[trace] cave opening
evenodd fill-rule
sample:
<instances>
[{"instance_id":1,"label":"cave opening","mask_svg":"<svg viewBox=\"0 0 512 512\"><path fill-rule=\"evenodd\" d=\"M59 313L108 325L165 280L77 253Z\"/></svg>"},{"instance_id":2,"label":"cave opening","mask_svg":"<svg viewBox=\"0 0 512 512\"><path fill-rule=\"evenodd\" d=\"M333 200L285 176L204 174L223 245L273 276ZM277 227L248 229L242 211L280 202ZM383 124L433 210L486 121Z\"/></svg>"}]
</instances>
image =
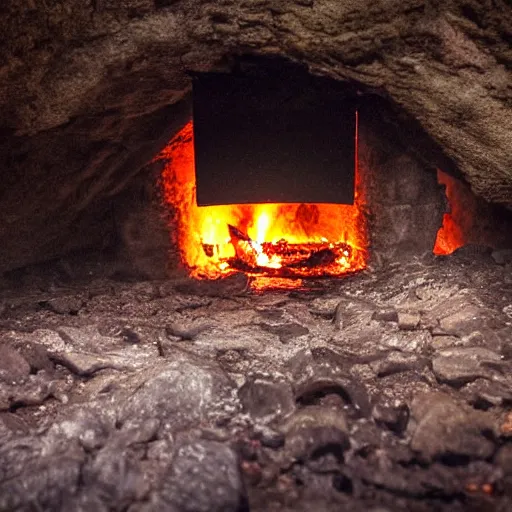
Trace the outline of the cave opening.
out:
<instances>
[{"instance_id":1,"label":"cave opening","mask_svg":"<svg viewBox=\"0 0 512 512\"><path fill-rule=\"evenodd\" d=\"M409 138L400 136L408 127L393 119L393 109L381 98L362 92L356 85L320 78L312 94L338 97L329 107L333 110L341 107L344 114L352 109L355 122L353 135L345 129L344 135L353 145L353 181L341 169L330 182L322 167L321 153L330 151L325 145L311 156L297 148L302 160L309 159L310 166L304 171L294 168L293 143L284 139L286 160L277 168L274 162L280 158L280 133L269 129L283 113L276 114L283 89L287 92L285 99L292 102L312 81L309 71L286 64L279 72L279 85L273 91L274 81L258 91L258 119L251 117L250 104L253 84L249 81L249 90L233 91L226 74L201 79L201 95L189 120L155 159L163 169L159 175L164 206L170 213L169 227L172 240L179 254L179 262L194 279L216 279L240 272L250 276L255 290L274 286L301 287L305 278L338 277L365 269L369 262L398 261L428 253L446 255L468 243L493 243L489 231L476 232L477 202L468 187L459 179L436 168L435 161L425 162L420 152L408 146ZM257 66L250 60L249 73L260 77L276 70L276 61L270 60L270 64L257 60ZM312 117L307 135L316 141L325 138L325 128L317 115ZM327 197L341 196L335 187L352 189L339 201L321 200L323 194ZM259 158L256 166L247 154L252 152ZM331 146L340 135L335 132L330 141ZM195 141L196 133L200 133L201 145ZM320 201L307 201L308 194ZM215 106L205 106L209 97ZM199 147L200 166L195 156ZM300 190L290 191L298 183ZM262 135L264 128L272 133ZM220 76L220 89L215 89ZM195 130L197 120L201 126Z\"/></svg>"}]
</instances>

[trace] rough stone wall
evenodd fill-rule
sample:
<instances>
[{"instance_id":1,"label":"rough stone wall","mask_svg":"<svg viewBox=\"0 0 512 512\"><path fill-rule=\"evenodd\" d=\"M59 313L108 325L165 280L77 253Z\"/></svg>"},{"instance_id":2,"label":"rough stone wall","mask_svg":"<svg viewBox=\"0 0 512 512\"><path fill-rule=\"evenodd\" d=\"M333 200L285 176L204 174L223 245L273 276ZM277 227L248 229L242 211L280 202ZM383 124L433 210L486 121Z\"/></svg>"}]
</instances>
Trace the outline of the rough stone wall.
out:
<instances>
[{"instance_id":1,"label":"rough stone wall","mask_svg":"<svg viewBox=\"0 0 512 512\"><path fill-rule=\"evenodd\" d=\"M0 242L7 247L0 258L0 270L55 256L65 250L99 242L98 214L125 184L158 151L180 123L180 102L190 89L189 72L229 68L235 57L242 54L277 55L307 64L313 72L356 83L363 93L371 92L390 100L402 117L390 121L404 126L403 137L408 137L408 121L416 120L418 148L430 147L420 157L435 165L443 155L459 169L478 194L491 201L512 205L512 118L510 111L512 92L510 85L512 9L507 0L389 0L352 2L336 0L257 0L175 0L27 0L5 0L0 8L0 177L3 187L0 193Z\"/></svg>"},{"instance_id":2,"label":"rough stone wall","mask_svg":"<svg viewBox=\"0 0 512 512\"><path fill-rule=\"evenodd\" d=\"M384 106L378 115L374 115L375 103L361 103L359 110L359 165L363 172L367 208L371 263L378 266L390 261L404 261L433 251L438 231L442 227L443 215L449 206L443 188L438 182L436 169L418 159L409 146L405 146L400 143L397 130L389 127L383 120L382 112L386 112Z\"/></svg>"},{"instance_id":3,"label":"rough stone wall","mask_svg":"<svg viewBox=\"0 0 512 512\"><path fill-rule=\"evenodd\" d=\"M163 203L160 179L163 166L161 162L155 162L148 165L144 173L136 178L122 195L115 208L115 231L118 238L116 264L116 273L121 277L125 276L146 279L164 279L174 273L179 268L179 254L172 235L172 216Z\"/></svg>"},{"instance_id":4,"label":"rough stone wall","mask_svg":"<svg viewBox=\"0 0 512 512\"><path fill-rule=\"evenodd\" d=\"M435 172L423 168L417 162L407 155L391 157L381 168L376 170L369 193L371 218L370 222L372 255L377 261L387 260L398 261L432 252L438 231L441 226L445 204L442 192L437 182Z\"/></svg>"}]
</instances>

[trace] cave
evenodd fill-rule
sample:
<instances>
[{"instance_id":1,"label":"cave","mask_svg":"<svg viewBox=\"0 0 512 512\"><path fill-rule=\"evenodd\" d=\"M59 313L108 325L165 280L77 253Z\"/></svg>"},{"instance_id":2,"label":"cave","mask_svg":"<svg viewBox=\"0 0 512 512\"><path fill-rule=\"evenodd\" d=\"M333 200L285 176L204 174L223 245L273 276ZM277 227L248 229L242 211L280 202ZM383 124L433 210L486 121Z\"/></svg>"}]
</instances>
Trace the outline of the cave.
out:
<instances>
[{"instance_id":1,"label":"cave","mask_svg":"<svg viewBox=\"0 0 512 512\"><path fill-rule=\"evenodd\" d=\"M509 510L512 506L512 161L511 70L512 7L505 0L392 1L350 3L330 0L259 1L107 0L7 1L1 6L0 99L0 215L0 510L254 511L415 510Z\"/></svg>"}]
</instances>

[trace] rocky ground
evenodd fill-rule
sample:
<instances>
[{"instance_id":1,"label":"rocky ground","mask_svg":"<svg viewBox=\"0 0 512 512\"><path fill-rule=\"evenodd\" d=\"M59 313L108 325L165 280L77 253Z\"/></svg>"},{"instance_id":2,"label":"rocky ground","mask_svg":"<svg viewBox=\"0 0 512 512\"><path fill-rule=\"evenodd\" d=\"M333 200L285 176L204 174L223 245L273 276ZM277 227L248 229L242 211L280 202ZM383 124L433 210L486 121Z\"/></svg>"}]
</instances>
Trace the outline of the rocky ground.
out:
<instances>
[{"instance_id":1,"label":"rocky ground","mask_svg":"<svg viewBox=\"0 0 512 512\"><path fill-rule=\"evenodd\" d=\"M0 296L0 510L189 511L350 511L512 510L512 264L508 253L493 253L465 248L446 258L427 257L341 279L309 283L307 290L251 292L241 276L217 284L175 280L148 282L108 279L92 271L86 280L77 278L63 263L43 272L21 272L6 279Z\"/></svg>"}]
</instances>

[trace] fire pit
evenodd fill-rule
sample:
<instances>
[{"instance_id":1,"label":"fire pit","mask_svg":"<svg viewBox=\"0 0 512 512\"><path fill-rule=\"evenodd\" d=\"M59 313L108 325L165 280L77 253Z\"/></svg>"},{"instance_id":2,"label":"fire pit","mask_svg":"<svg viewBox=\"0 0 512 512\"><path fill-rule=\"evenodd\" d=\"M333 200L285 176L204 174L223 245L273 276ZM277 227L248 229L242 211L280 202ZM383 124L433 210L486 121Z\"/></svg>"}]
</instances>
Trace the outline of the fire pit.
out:
<instances>
[{"instance_id":1,"label":"fire pit","mask_svg":"<svg viewBox=\"0 0 512 512\"><path fill-rule=\"evenodd\" d=\"M366 268L367 246L366 221L364 214L364 192L361 186L360 170L357 175L354 205L316 204L257 204L197 206L194 167L193 134L192 123L188 123L159 156L168 162L161 176L167 204L174 214L175 238L179 247L182 261L193 277L215 279L241 270L251 276L268 276L296 278L327 276L337 276Z\"/></svg>"}]
</instances>

